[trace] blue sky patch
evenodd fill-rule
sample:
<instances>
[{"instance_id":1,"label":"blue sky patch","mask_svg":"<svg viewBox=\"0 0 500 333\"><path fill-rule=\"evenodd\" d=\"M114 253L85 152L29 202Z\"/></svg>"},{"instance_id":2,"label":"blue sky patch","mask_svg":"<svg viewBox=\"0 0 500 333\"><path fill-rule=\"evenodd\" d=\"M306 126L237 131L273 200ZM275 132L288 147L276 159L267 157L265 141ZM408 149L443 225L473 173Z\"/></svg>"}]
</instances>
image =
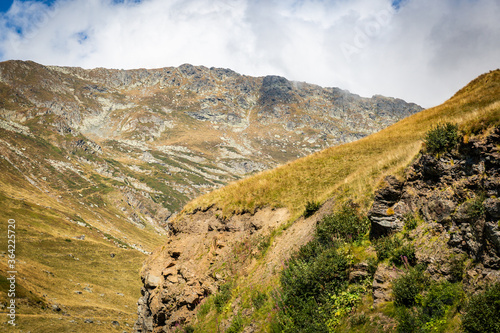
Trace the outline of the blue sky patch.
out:
<instances>
[{"instance_id":1,"label":"blue sky patch","mask_svg":"<svg viewBox=\"0 0 500 333\"><path fill-rule=\"evenodd\" d=\"M393 0L392 3L392 7L396 9L397 10L399 10L402 5L404 5L404 3L408 0Z\"/></svg>"},{"instance_id":2,"label":"blue sky patch","mask_svg":"<svg viewBox=\"0 0 500 333\"><path fill-rule=\"evenodd\" d=\"M86 31L81 31L76 34L76 37L79 44L83 44L89 37Z\"/></svg>"},{"instance_id":3,"label":"blue sky patch","mask_svg":"<svg viewBox=\"0 0 500 333\"><path fill-rule=\"evenodd\" d=\"M0 12L7 12L10 8L13 2L14 1L5 0L4 1L0 1Z\"/></svg>"},{"instance_id":4,"label":"blue sky patch","mask_svg":"<svg viewBox=\"0 0 500 333\"><path fill-rule=\"evenodd\" d=\"M0 13L4 13L8 11L11 7L14 1L12 0L0 0ZM39 0L36 2L40 2L50 6L51 5L58 0ZM23 2L23 0L19 0L17 1Z\"/></svg>"}]
</instances>

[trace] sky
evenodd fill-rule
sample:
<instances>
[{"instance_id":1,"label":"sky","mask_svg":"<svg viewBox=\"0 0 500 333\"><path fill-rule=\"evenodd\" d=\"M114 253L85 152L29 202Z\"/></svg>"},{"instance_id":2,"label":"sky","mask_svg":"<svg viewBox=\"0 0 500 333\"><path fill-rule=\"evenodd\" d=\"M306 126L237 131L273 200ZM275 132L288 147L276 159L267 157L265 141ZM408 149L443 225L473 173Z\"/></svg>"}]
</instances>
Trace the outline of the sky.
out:
<instances>
[{"instance_id":1,"label":"sky","mask_svg":"<svg viewBox=\"0 0 500 333\"><path fill-rule=\"evenodd\" d=\"M209 67L229 68L239 73L254 76L277 75L326 87L338 87L360 95L369 97L376 94L400 98L428 107L440 104L477 76L500 67L500 0L179 0L78 0L10 1L0 0L0 61L15 59L30 60L46 65L75 66L86 68L102 67L124 69L170 67L187 63Z\"/></svg>"}]
</instances>

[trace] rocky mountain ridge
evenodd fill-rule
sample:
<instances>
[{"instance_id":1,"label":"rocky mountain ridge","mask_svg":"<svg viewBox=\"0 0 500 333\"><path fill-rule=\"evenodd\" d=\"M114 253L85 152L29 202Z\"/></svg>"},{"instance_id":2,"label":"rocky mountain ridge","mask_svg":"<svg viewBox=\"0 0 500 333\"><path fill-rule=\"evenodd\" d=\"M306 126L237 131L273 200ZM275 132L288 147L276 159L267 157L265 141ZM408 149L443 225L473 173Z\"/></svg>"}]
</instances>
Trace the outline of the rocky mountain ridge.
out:
<instances>
[{"instance_id":1,"label":"rocky mountain ridge","mask_svg":"<svg viewBox=\"0 0 500 333\"><path fill-rule=\"evenodd\" d=\"M169 176L163 181L171 188L169 196L163 197L165 208L172 213L180 209L186 200L248 174L264 170L331 145L354 140L379 130L422 109L416 105L397 99L375 96L371 99L363 98L335 88L323 88L310 84L294 82L275 76L256 78L241 75L226 69L198 67L186 64L179 67L150 70L111 70L100 68L92 70L39 65L31 62L8 61L0 64L1 110L3 129L13 129L29 122L36 127L36 123L60 136L66 136L64 145L84 149L116 159L138 173L160 172ZM109 166L102 164L95 169L104 177L110 176ZM153 193L159 189L141 184L138 188Z\"/></svg>"}]
</instances>

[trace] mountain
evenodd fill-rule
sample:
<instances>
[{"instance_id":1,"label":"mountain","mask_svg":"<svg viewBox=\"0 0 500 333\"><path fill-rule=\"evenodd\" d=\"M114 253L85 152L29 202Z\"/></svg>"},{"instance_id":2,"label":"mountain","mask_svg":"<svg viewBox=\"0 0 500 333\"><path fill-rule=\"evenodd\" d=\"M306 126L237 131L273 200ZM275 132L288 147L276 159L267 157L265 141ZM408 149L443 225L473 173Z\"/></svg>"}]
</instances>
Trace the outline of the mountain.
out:
<instances>
[{"instance_id":1,"label":"mountain","mask_svg":"<svg viewBox=\"0 0 500 333\"><path fill-rule=\"evenodd\" d=\"M233 183L192 200L171 223L172 237L148 258L141 272L143 284L135 332L159 332L177 327L189 331L259 332L263 331L284 332L360 331L381 332L390 330L409 331L423 326L444 331L460 331L461 306L468 309L463 299L483 290L488 283L500 283L500 235L498 223L500 116L500 69L478 77L443 104L408 117L385 129L357 141L329 148L289 163ZM448 150L431 152L433 144L449 140L454 135L458 138Z\"/></svg>"},{"instance_id":2,"label":"mountain","mask_svg":"<svg viewBox=\"0 0 500 333\"><path fill-rule=\"evenodd\" d=\"M257 78L240 75L230 70L183 65L178 68L165 68L153 70L119 70L48 67L29 62L3 62L0 69L2 100L2 119L23 124L44 121L44 128L67 138L57 146L71 145L101 153L102 149L115 159L131 167L131 171L139 174L162 173L169 189L161 199L170 212L178 211L190 199L245 175L273 167L329 146L358 139L381 129L409 115L422 110L419 106L396 99L379 96L364 98L336 88L323 88L305 83L293 82L277 76ZM149 165L149 170L140 170L143 164ZM153 190L162 191L150 184ZM104 169L102 175L109 176Z\"/></svg>"},{"instance_id":3,"label":"mountain","mask_svg":"<svg viewBox=\"0 0 500 333\"><path fill-rule=\"evenodd\" d=\"M238 74L230 70L183 65L176 68L126 70L96 69L45 66L27 61L0 62L0 209L2 218L16 220L17 320L20 331L106 331L112 329L128 329L136 319L135 309L140 290L139 270L147 255L170 240L169 234L176 231L177 226L172 225L173 217L190 200L236 180L267 170L334 145L362 138L422 109L418 106L398 99L379 96L363 98L343 90L290 81L278 76L251 77ZM8 301L7 260L0 262L0 303L4 311ZM7 225L2 223L1 239L7 244ZM4 251L0 254L5 260L10 253Z\"/></svg>"}]
</instances>

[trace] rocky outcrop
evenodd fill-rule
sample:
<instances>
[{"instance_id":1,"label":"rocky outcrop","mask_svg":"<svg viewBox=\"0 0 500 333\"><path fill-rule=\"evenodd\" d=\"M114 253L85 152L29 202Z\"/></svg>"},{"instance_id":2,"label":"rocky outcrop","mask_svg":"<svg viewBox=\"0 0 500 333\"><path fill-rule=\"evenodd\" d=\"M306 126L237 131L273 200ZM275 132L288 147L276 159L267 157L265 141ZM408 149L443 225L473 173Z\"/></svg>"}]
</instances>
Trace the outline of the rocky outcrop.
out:
<instances>
[{"instance_id":1,"label":"rocky outcrop","mask_svg":"<svg viewBox=\"0 0 500 333\"><path fill-rule=\"evenodd\" d=\"M393 300L392 289L392 281L400 276L400 272L391 267L384 264L380 264L377 269L373 277L373 282L372 286L373 292L373 305L376 306L382 303L391 301Z\"/></svg>"},{"instance_id":2,"label":"rocky outcrop","mask_svg":"<svg viewBox=\"0 0 500 333\"><path fill-rule=\"evenodd\" d=\"M227 281L234 274L240 274L251 269L258 247L258 243L275 228L288 219L289 215L287 209L262 209L253 214L248 213L235 215L228 219L219 218L220 212L210 209L206 212L199 211L191 215L186 216L175 223L172 227L173 233L165 247L157 250L145 264L141 273L143 286L138 304L138 318L135 328L136 332L159 332L190 321L195 313L195 308L208 296L217 292L219 287Z\"/></svg>"},{"instance_id":3,"label":"rocky outcrop","mask_svg":"<svg viewBox=\"0 0 500 333\"><path fill-rule=\"evenodd\" d=\"M252 213L237 214L227 219L220 218L221 212L212 208L177 218L172 228L174 233L166 245L156 250L144 265L141 274L143 284L142 295L138 302L138 319L135 326L135 332L147 333L167 331L176 325L191 323L199 306L210 295L218 292L220 286L237 277L248 281L253 285L264 285L275 278L276 271L281 270L286 260L304 244L310 240L316 225L325 215L331 212L334 203L330 200L323 204L317 213L308 218L301 217L279 235L275 235L271 244L269 237L272 231L284 225L290 218L289 212L283 208L276 209L264 208ZM363 280L369 274L369 267L365 262L354 266L348 277L353 281ZM247 332L256 332L260 330L255 327ZM247 312L252 310L242 309Z\"/></svg>"},{"instance_id":4,"label":"rocky outcrop","mask_svg":"<svg viewBox=\"0 0 500 333\"><path fill-rule=\"evenodd\" d=\"M374 203L368 214L371 224L371 238L375 239L400 230L404 227L405 216L418 214L425 222L409 234L413 238L418 262L426 264L428 273L435 279L446 278L450 280L454 279L452 268L454 260L469 258L473 260L465 272L466 288L478 288L489 281L500 281L500 226L499 222L500 208L500 128L497 128L485 138L461 143L457 150L440 156L422 155L407 169L404 181L400 181L393 177L386 178L384 186L376 193ZM387 270L379 268L373 286L375 303L389 300L387 293L387 284L393 278L383 273Z\"/></svg>"},{"instance_id":5,"label":"rocky outcrop","mask_svg":"<svg viewBox=\"0 0 500 333\"><path fill-rule=\"evenodd\" d=\"M395 231L401 230L404 224L402 218L401 209L395 204L400 200L402 193L402 189L403 183L393 176L390 176L385 179L385 186L375 194L375 200L373 205L368 213L368 216L371 222L370 234L371 238L378 238L389 234Z\"/></svg>"}]
</instances>

